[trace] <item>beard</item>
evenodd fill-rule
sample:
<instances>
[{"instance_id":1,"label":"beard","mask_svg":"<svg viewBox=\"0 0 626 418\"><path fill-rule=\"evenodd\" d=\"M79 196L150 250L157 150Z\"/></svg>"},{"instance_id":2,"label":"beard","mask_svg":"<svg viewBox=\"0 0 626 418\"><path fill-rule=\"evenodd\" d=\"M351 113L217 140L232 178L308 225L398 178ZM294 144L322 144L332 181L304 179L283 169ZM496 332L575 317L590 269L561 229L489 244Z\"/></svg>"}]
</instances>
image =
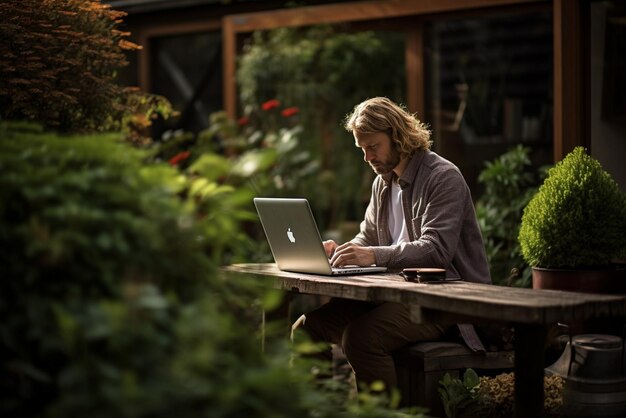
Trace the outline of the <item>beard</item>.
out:
<instances>
[{"instance_id":1,"label":"beard","mask_svg":"<svg viewBox=\"0 0 626 418\"><path fill-rule=\"evenodd\" d=\"M379 175L385 175L390 173L401 161L400 154L395 148L396 147L391 147L391 151L388 157L384 160L378 160L370 161L369 163L375 173Z\"/></svg>"}]
</instances>

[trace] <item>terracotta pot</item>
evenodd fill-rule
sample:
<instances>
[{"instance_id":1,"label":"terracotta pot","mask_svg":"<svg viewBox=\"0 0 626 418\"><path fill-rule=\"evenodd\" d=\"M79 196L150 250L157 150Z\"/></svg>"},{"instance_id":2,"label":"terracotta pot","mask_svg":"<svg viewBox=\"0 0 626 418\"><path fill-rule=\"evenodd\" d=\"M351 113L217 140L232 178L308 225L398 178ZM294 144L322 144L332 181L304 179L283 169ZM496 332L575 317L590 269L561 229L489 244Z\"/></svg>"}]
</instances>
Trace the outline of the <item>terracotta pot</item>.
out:
<instances>
[{"instance_id":1,"label":"terracotta pot","mask_svg":"<svg viewBox=\"0 0 626 418\"><path fill-rule=\"evenodd\" d=\"M546 289L572 291L587 293L618 294L626 294L626 265L622 264L617 264L606 268L595 270L583 270L532 268L532 275L533 289Z\"/></svg>"}]
</instances>

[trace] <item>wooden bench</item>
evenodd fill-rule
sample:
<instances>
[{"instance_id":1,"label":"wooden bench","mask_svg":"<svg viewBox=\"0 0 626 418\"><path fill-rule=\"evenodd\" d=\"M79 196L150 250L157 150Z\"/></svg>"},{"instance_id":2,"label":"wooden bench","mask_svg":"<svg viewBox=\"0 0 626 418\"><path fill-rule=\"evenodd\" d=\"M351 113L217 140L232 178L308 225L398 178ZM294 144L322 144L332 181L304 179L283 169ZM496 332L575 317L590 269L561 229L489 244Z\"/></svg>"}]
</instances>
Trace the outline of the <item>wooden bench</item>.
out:
<instances>
[{"instance_id":1,"label":"wooden bench","mask_svg":"<svg viewBox=\"0 0 626 418\"><path fill-rule=\"evenodd\" d=\"M445 417L438 390L440 380L447 372L453 377L462 377L463 372L468 368L472 368L480 375L488 371L511 371L514 367L514 351L474 352L463 344L455 342L440 341L438 342L420 342L399 350L394 353L399 390L402 396L402 403L407 406L412 405L422 406L429 409L428 416Z\"/></svg>"}]
</instances>

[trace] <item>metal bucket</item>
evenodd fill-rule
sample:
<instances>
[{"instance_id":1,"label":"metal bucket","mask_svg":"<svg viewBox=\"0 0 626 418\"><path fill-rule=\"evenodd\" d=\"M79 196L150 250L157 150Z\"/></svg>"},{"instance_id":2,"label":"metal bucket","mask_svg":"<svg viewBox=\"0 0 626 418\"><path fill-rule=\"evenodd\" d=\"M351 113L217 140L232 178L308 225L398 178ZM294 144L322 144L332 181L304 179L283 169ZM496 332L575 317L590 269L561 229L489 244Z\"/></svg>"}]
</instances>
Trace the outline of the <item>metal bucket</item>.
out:
<instances>
[{"instance_id":1,"label":"metal bucket","mask_svg":"<svg viewBox=\"0 0 626 418\"><path fill-rule=\"evenodd\" d=\"M588 417L621 418L626 417L626 381L602 382L585 382L574 380L566 377L563 389L563 402L562 417Z\"/></svg>"},{"instance_id":2,"label":"metal bucket","mask_svg":"<svg viewBox=\"0 0 626 418\"><path fill-rule=\"evenodd\" d=\"M624 369L624 340L618 336L597 334L585 334L570 338L561 357L552 365L546 369L547 373L560 376L564 379L563 400L563 417L626 417L626 377Z\"/></svg>"}]
</instances>

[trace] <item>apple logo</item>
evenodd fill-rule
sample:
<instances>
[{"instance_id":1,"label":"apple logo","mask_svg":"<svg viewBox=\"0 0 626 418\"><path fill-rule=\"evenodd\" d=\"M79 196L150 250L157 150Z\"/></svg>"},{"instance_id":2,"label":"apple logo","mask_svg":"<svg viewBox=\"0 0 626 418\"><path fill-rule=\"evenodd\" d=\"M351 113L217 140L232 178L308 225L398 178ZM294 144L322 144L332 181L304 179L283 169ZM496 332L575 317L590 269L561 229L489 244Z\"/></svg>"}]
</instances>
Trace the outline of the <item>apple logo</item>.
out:
<instances>
[{"instance_id":1,"label":"apple logo","mask_svg":"<svg viewBox=\"0 0 626 418\"><path fill-rule=\"evenodd\" d=\"M291 228L288 228L287 234L288 238L291 243L295 243L295 237L292 231L291 232Z\"/></svg>"}]
</instances>

